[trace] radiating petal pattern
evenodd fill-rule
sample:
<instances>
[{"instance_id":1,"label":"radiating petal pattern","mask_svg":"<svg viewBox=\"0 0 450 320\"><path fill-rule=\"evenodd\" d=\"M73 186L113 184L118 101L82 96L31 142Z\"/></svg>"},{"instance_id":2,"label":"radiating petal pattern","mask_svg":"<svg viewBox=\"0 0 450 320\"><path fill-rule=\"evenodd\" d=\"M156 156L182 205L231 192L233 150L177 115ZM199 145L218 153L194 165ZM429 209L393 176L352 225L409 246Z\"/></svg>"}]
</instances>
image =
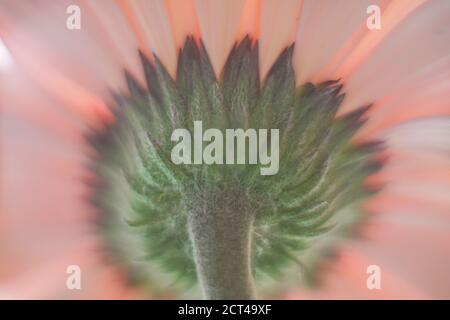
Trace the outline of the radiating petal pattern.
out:
<instances>
[{"instance_id":1,"label":"radiating petal pattern","mask_svg":"<svg viewBox=\"0 0 450 320\"><path fill-rule=\"evenodd\" d=\"M97 214L86 199L91 191L86 182L95 180L88 166L93 153L85 144L86 131L116 121L111 110L111 92L127 92L125 69L143 88L146 83L139 52L152 62L157 55L172 77L176 77L178 57L187 37L203 43L209 55L216 77L220 76L229 54L236 42L248 35L259 48L260 77L264 78L283 49L295 42L292 61L297 87L312 82L341 79L346 95L339 116L367 104L372 105L365 116L367 120L353 141L383 140L388 147L379 155L386 163L382 170L369 178L367 184L383 185L383 189L364 204L368 216L355 238L345 240L333 256L320 266L320 286L312 288L290 283L283 290L274 292L272 297L295 299L394 299L450 298L447 267L450 261L450 2L446 0L284 0L114 0L110 1L66 0L17 1L2 0L0 7L0 299L20 298L107 299L152 297L152 293L145 292L131 285L125 270L106 256L104 240L97 228ZM83 274L81 291L66 289L67 270L68 265L80 265ZM369 290L366 283L369 265L378 265L383 273L381 290ZM378 5L381 10L381 30L369 30L366 25L368 5ZM67 9L70 4L81 8L81 30L66 29Z\"/></svg>"}]
</instances>

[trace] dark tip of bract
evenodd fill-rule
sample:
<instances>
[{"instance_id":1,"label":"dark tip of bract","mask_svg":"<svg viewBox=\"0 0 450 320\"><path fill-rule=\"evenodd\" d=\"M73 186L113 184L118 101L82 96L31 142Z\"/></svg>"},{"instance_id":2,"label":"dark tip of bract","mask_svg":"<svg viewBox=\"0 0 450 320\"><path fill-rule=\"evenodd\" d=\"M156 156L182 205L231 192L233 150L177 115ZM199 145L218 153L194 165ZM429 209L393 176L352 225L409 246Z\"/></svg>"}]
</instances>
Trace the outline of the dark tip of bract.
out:
<instances>
[{"instance_id":1,"label":"dark tip of bract","mask_svg":"<svg viewBox=\"0 0 450 320\"><path fill-rule=\"evenodd\" d=\"M299 88L301 88L301 92L300 90L301 95L305 97L306 98L312 95L316 92L317 88L315 85L310 82L308 82L304 84Z\"/></svg>"},{"instance_id":2,"label":"dark tip of bract","mask_svg":"<svg viewBox=\"0 0 450 320\"><path fill-rule=\"evenodd\" d=\"M333 86L331 87L330 94L334 96L337 96L341 91L343 87L343 85L341 84L337 84L339 85Z\"/></svg>"},{"instance_id":3,"label":"dark tip of bract","mask_svg":"<svg viewBox=\"0 0 450 320\"><path fill-rule=\"evenodd\" d=\"M265 78L263 82L263 87L266 87L269 83L273 81L272 79L280 78L281 79L289 79L289 77L292 77L293 73L292 59L294 48L294 43L284 49L280 54L270 69Z\"/></svg>"},{"instance_id":4,"label":"dark tip of bract","mask_svg":"<svg viewBox=\"0 0 450 320\"><path fill-rule=\"evenodd\" d=\"M372 106L372 104L371 104L364 106L360 107L344 116L344 118L353 122L364 122L363 117Z\"/></svg>"},{"instance_id":5,"label":"dark tip of bract","mask_svg":"<svg viewBox=\"0 0 450 320\"><path fill-rule=\"evenodd\" d=\"M333 86L339 83L341 79L338 79L334 80L329 80L322 82L318 84L318 87L322 87L321 88Z\"/></svg>"},{"instance_id":6,"label":"dark tip of bract","mask_svg":"<svg viewBox=\"0 0 450 320\"><path fill-rule=\"evenodd\" d=\"M385 142L381 140L371 140L373 141L369 141L357 144L359 150L360 149L371 152L379 152L385 150L386 148L387 147Z\"/></svg>"},{"instance_id":7,"label":"dark tip of bract","mask_svg":"<svg viewBox=\"0 0 450 320\"><path fill-rule=\"evenodd\" d=\"M132 96L137 96L141 97L145 95L145 89L141 86L133 75L127 70L124 71L124 72L127 85L129 91Z\"/></svg>"},{"instance_id":8,"label":"dark tip of bract","mask_svg":"<svg viewBox=\"0 0 450 320\"><path fill-rule=\"evenodd\" d=\"M160 96L158 92L158 79L156 70L154 65L142 51L139 51L139 54L141 62L143 68L146 81L147 87L150 92L155 98L159 100Z\"/></svg>"},{"instance_id":9,"label":"dark tip of bract","mask_svg":"<svg viewBox=\"0 0 450 320\"><path fill-rule=\"evenodd\" d=\"M187 37L184 44L182 48L180 48L180 57L188 59L197 60L199 52L197 43L193 37Z\"/></svg>"}]
</instances>

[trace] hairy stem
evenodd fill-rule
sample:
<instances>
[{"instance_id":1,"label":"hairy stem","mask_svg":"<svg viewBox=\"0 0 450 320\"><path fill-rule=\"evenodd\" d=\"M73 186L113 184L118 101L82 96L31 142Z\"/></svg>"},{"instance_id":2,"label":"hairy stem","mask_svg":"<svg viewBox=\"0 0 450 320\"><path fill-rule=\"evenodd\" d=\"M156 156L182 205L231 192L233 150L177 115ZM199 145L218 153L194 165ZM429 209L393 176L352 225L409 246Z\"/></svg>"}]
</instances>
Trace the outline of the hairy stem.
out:
<instances>
[{"instance_id":1,"label":"hairy stem","mask_svg":"<svg viewBox=\"0 0 450 320\"><path fill-rule=\"evenodd\" d=\"M195 195L189 215L189 231L199 280L205 299L256 299L254 281L251 268L251 238L254 216L245 196L239 190L202 191Z\"/></svg>"}]
</instances>

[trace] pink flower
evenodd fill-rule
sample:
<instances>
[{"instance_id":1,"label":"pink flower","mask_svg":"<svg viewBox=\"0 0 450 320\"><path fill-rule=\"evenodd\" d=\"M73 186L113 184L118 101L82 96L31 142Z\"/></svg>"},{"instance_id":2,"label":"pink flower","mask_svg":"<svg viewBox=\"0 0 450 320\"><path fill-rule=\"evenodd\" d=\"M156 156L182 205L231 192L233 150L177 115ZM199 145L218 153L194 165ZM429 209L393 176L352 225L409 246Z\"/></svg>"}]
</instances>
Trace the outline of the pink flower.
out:
<instances>
[{"instance_id":1,"label":"pink flower","mask_svg":"<svg viewBox=\"0 0 450 320\"><path fill-rule=\"evenodd\" d=\"M104 253L105 241L94 222L97 214L86 199L91 191L84 182L93 177L87 166L93 153L85 144L85 131L115 120L109 108L110 90L125 91L126 85L123 70L127 70L143 84L144 76L139 60L138 49L150 56L154 52L175 78L178 53L188 35L202 40L209 54L215 73L219 75L234 44L248 35L258 40L261 80L265 76L282 50L295 41L293 60L297 85L340 78L347 95L339 112L345 114L363 105L374 104L368 112L368 121L358 133L355 141L384 140L388 146L381 156L389 159L383 169L369 178L368 184L383 184L384 188L365 203L368 218L357 237L341 241L336 256L324 263L318 288L287 285L271 295L277 298L307 299L393 299L450 298L449 267L450 259L450 2L445 0L353 0L349 1L253 0L210 1L206 0L92 1L8 1L0 3L0 127L0 298L95 299L146 298L149 293L128 283L125 269ZM82 271L82 290L67 290L68 265L79 265ZM81 8L81 30L70 30L66 27L67 7L74 4ZM374 3L381 9L381 30L370 30L365 23L369 16L365 9ZM367 268L371 265L379 265L382 276L380 289L369 290L367 286Z\"/></svg>"}]
</instances>

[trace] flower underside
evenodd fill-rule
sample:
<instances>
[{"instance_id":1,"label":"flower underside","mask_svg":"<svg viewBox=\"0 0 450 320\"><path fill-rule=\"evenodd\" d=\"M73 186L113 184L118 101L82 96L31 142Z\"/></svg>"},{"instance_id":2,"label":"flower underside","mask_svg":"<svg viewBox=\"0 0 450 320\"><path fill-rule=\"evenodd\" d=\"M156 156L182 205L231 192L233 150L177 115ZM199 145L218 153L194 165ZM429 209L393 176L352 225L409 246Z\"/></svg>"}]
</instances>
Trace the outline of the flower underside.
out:
<instances>
[{"instance_id":1,"label":"flower underside","mask_svg":"<svg viewBox=\"0 0 450 320\"><path fill-rule=\"evenodd\" d=\"M115 122L89 135L89 140L98 153L92 167L101 183L95 187L93 202L101 211L101 227L115 258L127 267L135 281L147 283L154 290L169 290L163 286L181 282L193 284L199 281L207 297L229 297L219 288L221 282L247 282L254 276L259 287L264 287L274 277L279 284L289 275L301 274L305 280L312 279L320 261L363 216L355 205L373 192L363 185L364 179L382 166L373 156L381 145L378 141L357 145L349 142L364 122L362 118L368 107L363 107L342 117L336 117L336 113L345 96L339 81L328 81L316 85L309 83L297 87L292 62L293 45L281 53L261 85L258 66L258 45L247 37L233 47L221 75L217 81L205 47L189 37L179 54L176 80L172 79L156 56L152 62L140 54L148 86L142 87L130 74L126 74L129 92L115 95ZM271 176L260 175L260 165L175 165L171 160L171 133L178 128L186 128L192 131L195 120L203 121L203 128L279 129L279 172Z\"/></svg>"}]
</instances>

